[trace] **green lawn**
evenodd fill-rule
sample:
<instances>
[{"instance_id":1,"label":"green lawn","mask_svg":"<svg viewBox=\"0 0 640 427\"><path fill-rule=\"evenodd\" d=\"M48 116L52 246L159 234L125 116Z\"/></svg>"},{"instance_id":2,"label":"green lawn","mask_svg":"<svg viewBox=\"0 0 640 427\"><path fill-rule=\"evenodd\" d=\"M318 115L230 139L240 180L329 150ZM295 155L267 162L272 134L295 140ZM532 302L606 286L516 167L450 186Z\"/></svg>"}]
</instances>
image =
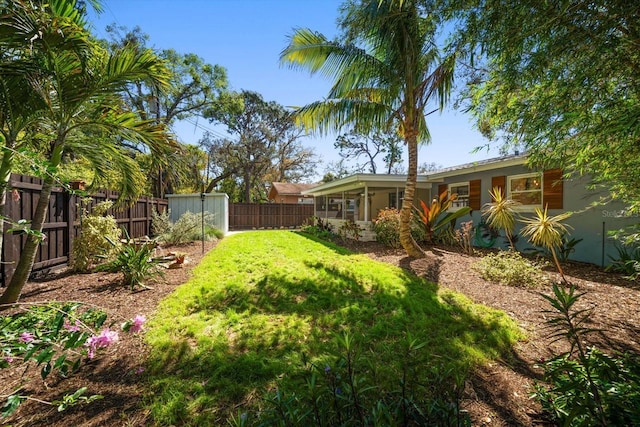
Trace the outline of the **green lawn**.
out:
<instances>
[{"instance_id":1,"label":"green lawn","mask_svg":"<svg viewBox=\"0 0 640 427\"><path fill-rule=\"evenodd\" d=\"M302 371L302 354L325 367L335 362L335 337L345 332L362 341L360 350L374 370L378 382L396 385L404 362L408 337L423 344L415 375L427 377L435 365L459 378L473 365L498 357L522 336L516 325L504 313L474 304L462 295L440 289L435 285L397 268L304 235L287 231L262 231L236 234L223 239L194 270L193 277L162 302L155 317L149 323L147 338L152 347L148 375L150 390L147 402L156 421L162 425L225 425L228 415L257 408L265 391L291 380Z\"/></svg>"}]
</instances>

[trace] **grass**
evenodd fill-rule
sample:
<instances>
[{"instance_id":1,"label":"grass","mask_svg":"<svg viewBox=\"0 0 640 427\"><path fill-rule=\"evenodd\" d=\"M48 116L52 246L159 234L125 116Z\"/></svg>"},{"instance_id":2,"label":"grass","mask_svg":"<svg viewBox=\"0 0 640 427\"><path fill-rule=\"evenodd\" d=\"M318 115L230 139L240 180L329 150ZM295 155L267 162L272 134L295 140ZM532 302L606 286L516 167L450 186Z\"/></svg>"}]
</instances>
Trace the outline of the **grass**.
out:
<instances>
[{"instance_id":1,"label":"grass","mask_svg":"<svg viewBox=\"0 0 640 427\"><path fill-rule=\"evenodd\" d=\"M437 286L403 270L304 235L286 231L243 232L226 238L194 268L193 277L162 302L155 317L150 321L146 337L152 348L147 373L150 389L146 402L156 422L161 425L225 425L229 417L241 410L257 409L265 392L300 374L303 355L319 363L330 363L333 338L343 332L362 337L368 360L375 365L378 380L391 385L398 383L403 342L407 336L425 343L421 355L425 378L434 364L463 377L470 367L501 355L522 336L516 324L504 313L473 303L461 294L439 290Z\"/></svg>"}]
</instances>

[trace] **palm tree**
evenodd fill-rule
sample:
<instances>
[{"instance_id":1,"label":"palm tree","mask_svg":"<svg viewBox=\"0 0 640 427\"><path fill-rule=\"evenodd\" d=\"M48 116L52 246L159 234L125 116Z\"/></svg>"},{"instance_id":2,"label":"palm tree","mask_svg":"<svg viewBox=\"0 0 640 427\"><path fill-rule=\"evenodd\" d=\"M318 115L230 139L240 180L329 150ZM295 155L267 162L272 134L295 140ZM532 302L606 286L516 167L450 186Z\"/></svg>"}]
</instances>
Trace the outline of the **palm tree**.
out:
<instances>
[{"instance_id":1,"label":"palm tree","mask_svg":"<svg viewBox=\"0 0 640 427\"><path fill-rule=\"evenodd\" d=\"M571 216L572 212L567 212L554 216L549 216L547 212L546 205L543 211L538 208L535 209L535 217L523 220L525 225L520 232L523 236L527 237L532 244L543 247L550 251L559 273L564 283L567 283L555 250L562 245L562 235L568 232L568 226L561 222L565 220Z\"/></svg>"},{"instance_id":2,"label":"palm tree","mask_svg":"<svg viewBox=\"0 0 640 427\"><path fill-rule=\"evenodd\" d=\"M408 173L400 216L400 242L409 256L422 258L425 254L412 237L410 230L417 176L418 142L430 142L425 116L426 109L435 98L442 109L448 98L453 80L454 55L441 59L433 39L435 28L430 17L420 10L416 0L397 2L391 0L367 0L359 5L351 4L342 24L355 42L359 41L368 49L360 48L354 44L330 41L320 34L307 29L299 29L290 38L289 44L281 53L281 62L293 68L306 69L313 74L320 73L335 79L326 100L315 102L296 110L297 121L309 129L324 133L350 126L360 133L397 129L407 147L408 157Z\"/></svg>"},{"instance_id":3,"label":"palm tree","mask_svg":"<svg viewBox=\"0 0 640 427\"><path fill-rule=\"evenodd\" d=\"M515 251L515 245L513 239L513 234L515 227L517 216L516 208L520 203L508 198L503 194L503 190L499 187L494 187L490 192L492 202L484 205L482 209L482 215L487 217L487 223L491 228L504 230L511 249Z\"/></svg>"},{"instance_id":4,"label":"palm tree","mask_svg":"<svg viewBox=\"0 0 640 427\"><path fill-rule=\"evenodd\" d=\"M43 70L40 63L42 50L57 51L67 50L84 51L89 43L87 39L76 36L84 24L82 16L67 0L52 0L47 14L40 13L45 7L37 1L16 0L11 2L5 2L0 5L0 100L0 135L2 160L0 164L0 231L3 224L10 177L18 151L30 144L29 132L38 122L47 106L45 101L33 83L42 76ZM0 233L0 252L3 245L3 233ZM99 4L93 0L94 7L99 9ZM25 40L29 40L30 44L25 46Z\"/></svg>"},{"instance_id":5,"label":"palm tree","mask_svg":"<svg viewBox=\"0 0 640 427\"><path fill-rule=\"evenodd\" d=\"M41 72L33 84L47 106L42 112L39 122L40 131L50 136L45 152L48 165L39 199L32 220L31 229L35 232L27 236L21 257L10 282L0 299L0 304L9 304L17 301L31 271L40 239L40 234L45 219L52 187L55 182L55 171L60 164L66 151L71 149L84 154L93 164L96 172L104 171L109 161L123 173L122 188L124 198L137 192L136 165L121 147L122 140L145 144L154 152L161 152L168 144L168 137L162 126L150 121L140 120L136 114L125 109L119 95L125 85L135 81L145 80L159 89L166 85L167 70L162 61L151 51L125 48L110 54L96 44L87 43L88 49L83 51L72 49L57 51L43 49L40 60ZM70 36L90 40L89 34L80 27ZM86 131L103 136L99 138L81 138ZM75 4L74 0L59 0L55 3Z\"/></svg>"}]
</instances>

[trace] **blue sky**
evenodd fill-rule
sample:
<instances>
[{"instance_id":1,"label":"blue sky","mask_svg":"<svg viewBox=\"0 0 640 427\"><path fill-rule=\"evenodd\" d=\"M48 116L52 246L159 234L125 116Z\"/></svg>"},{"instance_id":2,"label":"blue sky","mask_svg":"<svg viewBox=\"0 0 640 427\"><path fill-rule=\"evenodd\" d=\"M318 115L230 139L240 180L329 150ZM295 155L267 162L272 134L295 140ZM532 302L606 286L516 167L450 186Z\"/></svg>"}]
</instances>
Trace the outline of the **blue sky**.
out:
<instances>
[{"instance_id":1,"label":"blue sky","mask_svg":"<svg viewBox=\"0 0 640 427\"><path fill-rule=\"evenodd\" d=\"M287 45L287 37L295 28L306 27L320 32L331 38L337 34L336 21L341 0L103 0L104 12L98 16L91 14L90 19L97 35L105 38L105 26L112 23L130 28L138 26L150 36L149 45L159 49L174 49L181 53L195 53L209 63L221 65L227 69L231 88L238 91L243 89L258 92L268 101L275 101L284 106L297 106L321 99L328 93L330 82L319 76L312 77L307 73L281 67L278 60L280 51ZM427 118L433 142L419 150L419 163L434 162L446 167L497 156L497 151L470 154L474 147L486 144L486 140L473 127L469 116L450 108L441 113L434 113ZM333 146L334 137L306 137L303 145L313 147L324 163L340 160ZM196 144L203 131L186 122L177 128L178 137L183 142ZM200 119L200 126L222 130ZM325 166L320 164L317 173L321 178Z\"/></svg>"}]
</instances>

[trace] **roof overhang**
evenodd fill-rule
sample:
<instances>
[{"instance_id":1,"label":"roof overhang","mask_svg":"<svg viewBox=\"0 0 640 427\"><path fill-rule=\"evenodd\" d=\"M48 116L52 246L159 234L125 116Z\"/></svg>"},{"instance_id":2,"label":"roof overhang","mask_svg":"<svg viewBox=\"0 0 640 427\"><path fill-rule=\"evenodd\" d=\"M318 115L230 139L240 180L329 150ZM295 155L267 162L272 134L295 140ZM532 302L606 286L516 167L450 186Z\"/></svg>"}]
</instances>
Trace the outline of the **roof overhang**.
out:
<instances>
[{"instance_id":1,"label":"roof overhang","mask_svg":"<svg viewBox=\"0 0 640 427\"><path fill-rule=\"evenodd\" d=\"M486 171L513 166L525 165L527 161L527 155L513 155L509 156L480 161L466 164L445 169L428 174L428 178L430 182L441 182L446 178L470 173Z\"/></svg>"},{"instance_id":2,"label":"roof overhang","mask_svg":"<svg viewBox=\"0 0 640 427\"><path fill-rule=\"evenodd\" d=\"M358 190L364 190L365 187L372 188L404 188L407 179L407 175L371 174L356 174L341 179L326 183L310 189L302 191L303 195L321 196L345 192L352 192ZM427 176L417 176L416 188L430 188L432 183Z\"/></svg>"}]
</instances>

